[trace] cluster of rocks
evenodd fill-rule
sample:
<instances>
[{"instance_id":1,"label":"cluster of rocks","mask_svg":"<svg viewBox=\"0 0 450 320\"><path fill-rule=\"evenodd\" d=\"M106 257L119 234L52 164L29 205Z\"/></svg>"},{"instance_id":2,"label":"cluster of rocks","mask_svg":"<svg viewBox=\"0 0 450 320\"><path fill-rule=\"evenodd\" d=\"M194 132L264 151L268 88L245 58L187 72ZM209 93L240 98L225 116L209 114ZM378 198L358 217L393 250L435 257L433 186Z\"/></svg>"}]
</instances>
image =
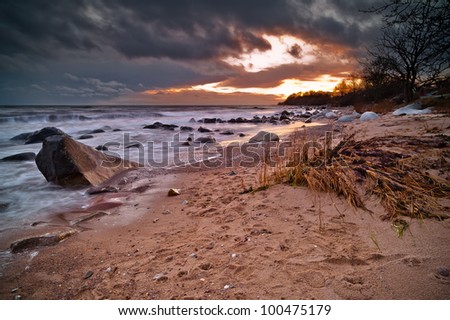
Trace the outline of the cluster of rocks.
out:
<instances>
[{"instance_id":1,"label":"cluster of rocks","mask_svg":"<svg viewBox=\"0 0 450 320\"><path fill-rule=\"evenodd\" d=\"M243 117L232 118L228 120L224 120L220 118L203 118L196 121L193 117L188 121L191 123L214 124L222 124L229 123L233 124L238 123L250 123L259 124L263 123L282 124L288 124L293 121L304 121L314 116L320 115L324 111L316 109L308 108L304 111L291 111L285 110L270 116L260 116L256 115L250 119ZM153 129L174 130L178 128L182 131L194 131L195 129L190 126L179 126L172 124L166 124L159 122L154 122L153 124L145 125L143 129ZM212 132L209 129L202 127L197 128L199 132Z\"/></svg>"},{"instance_id":2,"label":"cluster of rocks","mask_svg":"<svg viewBox=\"0 0 450 320\"><path fill-rule=\"evenodd\" d=\"M96 148L97 150L75 141L68 135L56 127L46 127L38 131L23 133L12 138L15 141L21 141L25 144L43 143L41 151L36 155L32 152L27 152L5 157L2 161L34 161L47 180L63 185L86 184L96 185L115 174L124 168L136 167L138 165L130 162L125 163L121 166L117 166L122 160L103 153L107 148L101 145ZM308 123L314 120L323 119L331 119L341 122L348 122L358 119L365 121L379 118L374 112L366 112L361 115L355 112L349 115L341 115L336 111L330 111L324 107L320 108L310 108L295 110L287 110L268 116L260 116L256 115L251 119L240 117L224 120L220 118L204 118L197 121L192 117L188 123L200 123L204 124L196 128L189 126L180 126L173 124L166 124L159 122L144 126L143 129L157 129L173 131L177 129L186 132L198 131L209 135L195 138L191 134L182 145L189 146L195 144L216 144L215 131L222 135L238 135L243 138L245 133L237 133L228 129L217 129L213 130L203 125L207 124L226 123L249 123L260 124L264 123L281 124L288 124L299 120ZM265 131L261 131L249 139L248 143L255 143L275 141L281 140L276 134ZM93 138L95 134L99 134L109 131L120 131L120 129L113 129L108 126L96 129L83 131L78 138L80 140ZM107 168L99 163L114 163ZM128 145L123 148L130 148L136 145Z\"/></svg>"}]
</instances>

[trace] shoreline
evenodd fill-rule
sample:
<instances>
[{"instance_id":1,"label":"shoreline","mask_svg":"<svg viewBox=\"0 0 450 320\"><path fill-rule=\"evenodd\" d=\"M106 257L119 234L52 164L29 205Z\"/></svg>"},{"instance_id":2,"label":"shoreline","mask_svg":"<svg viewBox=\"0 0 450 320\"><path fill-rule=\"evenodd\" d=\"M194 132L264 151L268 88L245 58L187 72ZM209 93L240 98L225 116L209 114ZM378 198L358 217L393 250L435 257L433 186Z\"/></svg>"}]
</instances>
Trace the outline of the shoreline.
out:
<instances>
[{"instance_id":1,"label":"shoreline","mask_svg":"<svg viewBox=\"0 0 450 320\"><path fill-rule=\"evenodd\" d=\"M369 197L366 201L373 214L349 207L345 200L332 194L317 194L304 187L293 188L287 185L274 185L263 191L240 194L243 188L257 183L258 167L229 167L209 169L194 169L161 170L160 175L148 177L151 186L141 193L131 192L122 194L127 203L115 208L107 208L108 216L95 218L78 223L82 231L55 246L43 247L36 251L17 253L13 262L6 266L1 277L0 299L11 299L18 295L25 299L379 299L450 299L450 279L436 273L439 268L450 268L450 256L446 247L449 239L450 220L411 220L409 231L399 238L389 222L381 221L384 210L377 201ZM388 130L394 135L418 135L423 127L433 128L435 123L448 121L448 117L440 119L438 115L395 118L389 115L367 123L344 124L341 132L359 130L359 138L377 137ZM181 196L167 198L167 192L171 187L181 189ZM104 194L107 203L118 194ZM319 219L323 220L323 229L319 228ZM448 134L449 129L443 129L443 134Z\"/></svg>"}]
</instances>

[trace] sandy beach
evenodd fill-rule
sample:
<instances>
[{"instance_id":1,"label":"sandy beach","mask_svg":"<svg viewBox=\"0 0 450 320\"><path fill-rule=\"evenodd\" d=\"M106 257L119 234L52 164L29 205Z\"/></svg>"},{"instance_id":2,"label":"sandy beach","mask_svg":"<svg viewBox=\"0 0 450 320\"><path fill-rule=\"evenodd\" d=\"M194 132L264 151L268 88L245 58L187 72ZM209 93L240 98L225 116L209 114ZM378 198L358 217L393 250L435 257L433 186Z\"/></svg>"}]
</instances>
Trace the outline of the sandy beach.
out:
<instances>
[{"instance_id":1,"label":"sandy beach","mask_svg":"<svg viewBox=\"0 0 450 320\"><path fill-rule=\"evenodd\" d=\"M275 183L264 190L242 193L248 187L258 188L261 165L246 167L236 165L214 168L158 170L128 184L121 192L94 195L90 207L84 212L63 213L52 220L39 222L22 236L43 234L50 231L75 230L76 234L55 245L21 251L8 257L0 279L0 299L45 299L450 299L450 278L446 273L450 267L450 219L414 219L403 217L409 225L401 238L390 220L382 219L387 213L377 197L365 194L364 199L367 210L352 208L344 198L333 193L315 192L306 187ZM357 141L390 136L436 137L440 135L448 138L450 131L450 118L446 115L435 114L397 117L387 114L373 121L336 124L325 122L335 133L335 144L346 134L354 133ZM425 171L449 183L450 146L430 146L424 149L403 143L399 142L395 150L412 154L426 153L429 163L416 163ZM7 247L19 236L12 234L2 237L2 246ZM440 217L450 214L448 195L440 201L445 208ZM168 197L169 188L180 189L180 196ZM85 220L78 220L88 214L96 214Z\"/></svg>"}]
</instances>

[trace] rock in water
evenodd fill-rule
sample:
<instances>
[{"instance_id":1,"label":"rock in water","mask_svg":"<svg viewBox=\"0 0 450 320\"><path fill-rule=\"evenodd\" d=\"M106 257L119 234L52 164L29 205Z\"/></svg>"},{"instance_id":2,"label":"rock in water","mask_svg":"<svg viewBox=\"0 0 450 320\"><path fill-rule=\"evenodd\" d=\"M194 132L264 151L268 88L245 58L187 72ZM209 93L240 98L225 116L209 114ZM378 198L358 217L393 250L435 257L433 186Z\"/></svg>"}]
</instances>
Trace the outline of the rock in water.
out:
<instances>
[{"instance_id":1,"label":"rock in water","mask_svg":"<svg viewBox=\"0 0 450 320\"><path fill-rule=\"evenodd\" d=\"M33 132L25 132L27 133L22 133L11 138L10 140L14 141L17 140L21 140L25 141L29 136L33 134Z\"/></svg>"},{"instance_id":2,"label":"rock in water","mask_svg":"<svg viewBox=\"0 0 450 320\"><path fill-rule=\"evenodd\" d=\"M12 253L20 252L26 250L33 249L37 247L47 246L51 246L56 244L75 234L77 231L73 229L69 229L67 230L63 230L58 232L48 233L38 236L31 237L19 240L14 242L10 245L10 249Z\"/></svg>"},{"instance_id":3,"label":"rock in water","mask_svg":"<svg viewBox=\"0 0 450 320\"><path fill-rule=\"evenodd\" d=\"M21 153L5 157L0 160L4 161L30 161L35 160L36 155L35 154L34 152L23 152L25 153Z\"/></svg>"},{"instance_id":4,"label":"rock in water","mask_svg":"<svg viewBox=\"0 0 450 320\"><path fill-rule=\"evenodd\" d=\"M47 137L55 135L66 135L64 132L59 129L55 127L46 127L42 129L34 132L27 137L25 141L25 144L31 144L36 143L43 142Z\"/></svg>"},{"instance_id":5,"label":"rock in water","mask_svg":"<svg viewBox=\"0 0 450 320\"><path fill-rule=\"evenodd\" d=\"M207 128L205 128L201 126L198 128L199 133L200 132L203 133L212 132L212 130Z\"/></svg>"},{"instance_id":6,"label":"rock in water","mask_svg":"<svg viewBox=\"0 0 450 320\"><path fill-rule=\"evenodd\" d=\"M216 139L215 138L211 136L206 136L208 137L200 137L195 140L195 142L204 144L205 143L216 143Z\"/></svg>"},{"instance_id":7,"label":"rock in water","mask_svg":"<svg viewBox=\"0 0 450 320\"><path fill-rule=\"evenodd\" d=\"M110 178L114 175L127 169L138 167L138 164L105 154L72 139L65 135L54 135L45 139L42 147L35 159L38 168L47 180L63 186L90 185L97 185Z\"/></svg>"},{"instance_id":8,"label":"rock in water","mask_svg":"<svg viewBox=\"0 0 450 320\"><path fill-rule=\"evenodd\" d=\"M265 142L276 141L280 141L279 136L274 133L269 132L265 131L261 131L259 132L249 140L250 143Z\"/></svg>"},{"instance_id":9,"label":"rock in water","mask_svg":"<svg viewBox=\"0 0 450 320\"><path fill-rule=\"evenodd\" d=\"M368 121L378 119L379 117L375 112L367 111L368 112L364 112L360 117L360 121Z\"/></svg>"},{"instance_id":10,"label":"rock in water","mask_svg":"<svg viewBox=\"0 0 450 320\"><path fill-rule=\"evenodd\" d=\"M90 139L95 137L94 136L90 134L84 134L80 136L77 138L80 140Z\"/></svg>"}]
</instances>

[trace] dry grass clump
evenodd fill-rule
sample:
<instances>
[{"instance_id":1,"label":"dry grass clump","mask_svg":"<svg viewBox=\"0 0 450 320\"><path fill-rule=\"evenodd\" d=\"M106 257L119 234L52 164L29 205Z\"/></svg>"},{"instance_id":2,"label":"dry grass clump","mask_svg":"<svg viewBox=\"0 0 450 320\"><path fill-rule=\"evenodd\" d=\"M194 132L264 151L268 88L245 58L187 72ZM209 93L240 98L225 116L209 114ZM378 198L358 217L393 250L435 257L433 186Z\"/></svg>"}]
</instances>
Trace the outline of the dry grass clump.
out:
<instances>
[{"instance_id":1,"label":"dry grass clump","mask_svg":"<svg viewBox=\"0 0 450 320\"><path fill-rule=\"evenodd\" d=\"M438 198L450 196L450 188L444 180L440 180L428 174L418 164L417 155L388 151L391 147L406 146L412 150L432 148L443 148L447 146L449 140L448 136L422 137L391 137L375 138L364 141L355 141L353 135L345 138L332 149L329 143L312 142L302 138L294 141L288 153L283 157L278 158L271 176L274 183L288 183L292 185L306 186L317 192L333 192L345 198L352 207L367 209L363 200L363 195L374 195L379 198L387 213L386 217L393 220L401 216L407 216L415 218L433 217L442 219L450 217L439 202ZM267 186L269 182L266 164L261 174L260 184Z\"/></svg>"},{"instance_id":2,"label":"dry grass clump","mask_svg":"<svg viewBox=\"0 0 450 320\"><path fill-rule=\"evenodd\" d=\"M377 113L378 114L385 114L391 112L392 112L399 107L398 104L388 99L386 99L379 102L370 104L364 103L359 104L355 104L354 107L355 111L362 113L368 111L372 111Z\"/></svg>"}]
</instances>

